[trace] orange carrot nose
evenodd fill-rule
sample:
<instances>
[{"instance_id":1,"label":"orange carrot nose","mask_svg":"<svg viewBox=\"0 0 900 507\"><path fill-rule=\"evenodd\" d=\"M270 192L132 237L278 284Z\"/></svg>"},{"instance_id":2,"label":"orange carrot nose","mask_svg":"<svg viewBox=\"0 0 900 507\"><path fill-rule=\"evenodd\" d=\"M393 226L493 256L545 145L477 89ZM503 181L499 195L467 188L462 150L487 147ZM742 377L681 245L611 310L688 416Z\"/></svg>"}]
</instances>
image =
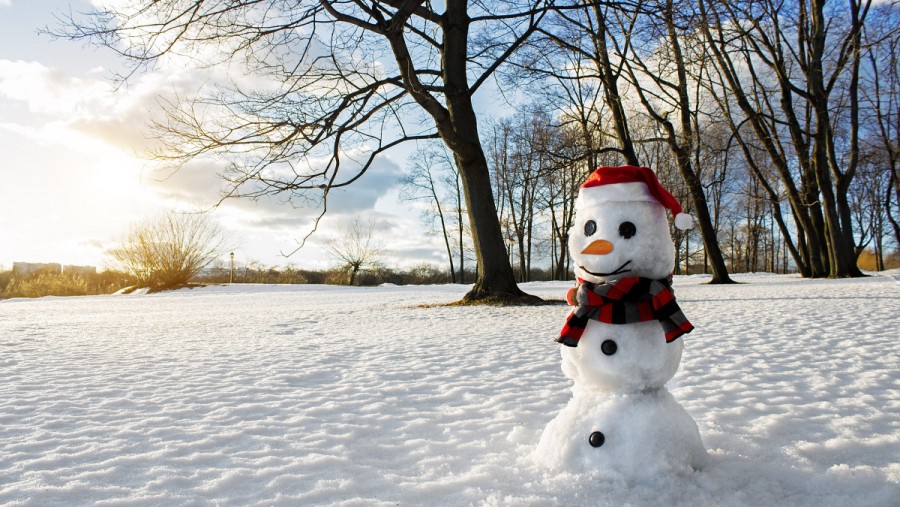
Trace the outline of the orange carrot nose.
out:
<instances>
[{"instance_id":1,"label":"orange carrot nose","mask_svg":"<svg viewBox=\"0 0 900 507\"><path fill-rule=\"evenodd\" d=\"M604 255L612 252L614 248L612 243L608 241L604 240L596 240L587 246L582 252L582 254Z\"/></svg>"}]
</instances>

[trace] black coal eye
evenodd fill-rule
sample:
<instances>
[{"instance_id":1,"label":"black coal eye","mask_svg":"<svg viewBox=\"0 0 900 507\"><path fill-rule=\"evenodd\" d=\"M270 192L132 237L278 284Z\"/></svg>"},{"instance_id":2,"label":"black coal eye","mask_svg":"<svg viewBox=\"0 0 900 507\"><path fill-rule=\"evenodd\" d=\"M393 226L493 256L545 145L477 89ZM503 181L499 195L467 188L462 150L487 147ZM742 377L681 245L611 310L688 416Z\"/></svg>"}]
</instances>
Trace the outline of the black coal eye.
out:
<instances>
[{"instance_id":1,"label":"black coal eye","mask_svg":"<svg viewBox=\"0 0 900 507\"><path fill-rule=\"evenodd\" d=\"M630 239L632 237L636 234L636 226L631 222L626 221L620 224L618 232L620 236L626 239Z\"/></svg>"},{"instance_id":2,"label":"black coal eye","mask_svg":"<svg viewBox=\"0 0 900 507\"><path fill-rule=\"evenodd\" d=\"M585 236L589 236L593 235L596 231L597 227L596 226L596 222L592 220L588 220L584 225L584 230Z\"/></svg>"},{"instance_id":3,"label":"black coal eye","mask_svg":"<svg viewBox=\"0 0 900 507\"><path fill-rule=\"evenodd\" d=\"M604 354L609 356L615 354L617 350L617 345L615 341L611 340L606 340L601 343L601 350Z\"/></svg>"}]
</instances>

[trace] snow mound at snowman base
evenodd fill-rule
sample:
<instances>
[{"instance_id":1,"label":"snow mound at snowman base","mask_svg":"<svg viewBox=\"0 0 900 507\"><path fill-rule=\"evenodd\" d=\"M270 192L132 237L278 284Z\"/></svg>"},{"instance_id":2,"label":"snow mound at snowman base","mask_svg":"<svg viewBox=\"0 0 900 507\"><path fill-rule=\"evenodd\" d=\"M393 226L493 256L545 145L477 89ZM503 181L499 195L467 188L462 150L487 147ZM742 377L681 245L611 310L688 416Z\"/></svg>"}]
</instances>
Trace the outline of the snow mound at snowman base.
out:
<instances>
[{"instance_id":1,"label":"snow mound at snowman base","mask_svg":"<svg viewBox=\"0 0 900 507\"><path fill-rule=\"evenodd\" d=\"M618 475L630 478L649 478L658 474L676 474L685 475L702 468L708 458L695 421L664 387L647 392L628 394L615 394L594 390L575 390L572 399L546 427L532 456L535 462L555 471L568 471L601 475ZM597 432L602 433L602 437L590 437Z\"/></svg>"}]
</instances>

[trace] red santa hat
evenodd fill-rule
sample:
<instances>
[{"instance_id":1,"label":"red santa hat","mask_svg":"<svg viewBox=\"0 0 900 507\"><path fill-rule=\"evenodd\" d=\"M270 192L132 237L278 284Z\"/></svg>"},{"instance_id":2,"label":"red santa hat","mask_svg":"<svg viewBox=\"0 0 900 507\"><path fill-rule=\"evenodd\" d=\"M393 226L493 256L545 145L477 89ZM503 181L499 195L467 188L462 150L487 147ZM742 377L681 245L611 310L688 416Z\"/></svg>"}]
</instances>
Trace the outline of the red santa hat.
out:
<instances>
[{"instance_id":1,"label":"red santa hat","mask_svg":"<svg viewBox=\"0 0 900 507\"><path fill-rule=\"evenodd\" d=\"M576 203L576 210L584 209L608 202L630 202L634 201L657 202L672 212L676 228L684 230L693 226L693 218L688 214L683 212L681 205L660 183L656 175L649 167L620 166L618 167L600 167L595 170L582 185Z\"/></svg>"}]
</instances>

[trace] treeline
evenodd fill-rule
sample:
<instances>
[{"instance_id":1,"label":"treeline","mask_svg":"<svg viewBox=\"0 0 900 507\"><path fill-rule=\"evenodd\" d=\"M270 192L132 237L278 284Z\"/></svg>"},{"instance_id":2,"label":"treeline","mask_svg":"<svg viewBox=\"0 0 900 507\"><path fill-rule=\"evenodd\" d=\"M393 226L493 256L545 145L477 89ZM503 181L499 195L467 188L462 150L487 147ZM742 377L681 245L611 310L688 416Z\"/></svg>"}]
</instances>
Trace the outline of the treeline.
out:
<instances>
[{"instance_id":1,"label":"treeline","mask_svg":"<svg viewBox=\"0 0 900 507\"><path fill-rule=\"evenodd\" d=\"M125 273L114 271L105 271L91 274L45 272L17 275L10 271L0 271L0 298L28 298L48 296L79 296L109 294L136 287L137 279ZM346 268L334 268L326 270L315 270L301 269L291 266L282 267L264 266L258 263L253 263L235 269L233 275L230 269L220 266L209 269L189 280L192 285L218 284L311 284L348 285L349 275ZM353 285L364 286L376 286L384 284L405 285L423 285L456 283L448 270L428 263L405 269L394 269L382 266L360 271L355 278ZM529 281L548 281L561 279L555 270L544 267L532 267ZM874 252L866 251L860 255L860 267L869 270L877 269ZM887 269L900 268L900 252L895 252L886 257ZM474 272L456 273L457 279L475 280ZM570 271L562 279L572 279L574 275Z\"/></svg>"},{"instance_id":2,"label":"treeline","mask_svg":"<svg viewBox=\"0 0 900 507\"><path fill-rule=\"evenodd\" d=\"M247 265L235 268L234 272L224 266L218 266L207 270L202 274L193 278L191 282L204 283L244 283L267 284L314 284L376 286L383 284L406 285L421 285L458 283L463 278L471 282L475 277L473 272L457 272L453 275L447 270L432 264L421 264L405 269L391 268L381 264L359 270L350 284L350 272L348 267L340 267L324 270L315 270L301 269L291 266L284 267L264 266L258 263L248 263ZM552 273L546 269L534 269L533 280L553 280ZM457 276L457 282L452 277Z\"/></svg>"},{"instance_id":3,"label":"treeline","mask_svg":"<svg viewBox=\"0 0 900 507\"><path fill-rule=\"evenodd\" d=\"M580 184L597 165L649 165L698 223L689 231L672 230L678 252L676 273L712 273L715 280L727 281L729 272L760 271L799 272L808 277L860 276L859 257L868 249L874 269L889 268L900 239L900 10L895 3L755 0L751 2L701 0L696 2L670 1L594 3L554 11L511 59L512 67L501 83L524 97L510 117L497 118L482 134L499 215L519 281L532 280L535 266L549 264L556 278L563 279L570 268L567 234L574 221L573 203ZM451 271L470 261L456 167L439 146L421 149L412 162L406 192L427 203L423 215L443 237Z\"/></svg>"},{"instance_id":4,"label":"treeline","mask_svg":"<svg viewBox=\"0 0 900 507\"><path fill-rule=\"evenodd\" d=\"M43 272L19 275L11 271L0 271L0 298L28 298L48 296L76 296L110 294L136 287L140 283L135 277L118 271L107 271L86 274L76 273ZM222 266L210 268L189 279L190 285L221 284L233 283L240 284L313 284L348 285L349 274L344 267L325 270L315 270L301 269L291 266L282 267L264 266L258 263L251 263L233 270ZM361 270L354 279L353 285L364 286L375 286L384 284L405 285L422 285L455 283L448 271L430 264L422 264L406 269L395 269L380 265L373 268ZM533 274L534 280L552 280L552 273L545 269L536 269ZM474 280L474 273L465 273L465 279Z\"/></svg>"}]
</instances>

